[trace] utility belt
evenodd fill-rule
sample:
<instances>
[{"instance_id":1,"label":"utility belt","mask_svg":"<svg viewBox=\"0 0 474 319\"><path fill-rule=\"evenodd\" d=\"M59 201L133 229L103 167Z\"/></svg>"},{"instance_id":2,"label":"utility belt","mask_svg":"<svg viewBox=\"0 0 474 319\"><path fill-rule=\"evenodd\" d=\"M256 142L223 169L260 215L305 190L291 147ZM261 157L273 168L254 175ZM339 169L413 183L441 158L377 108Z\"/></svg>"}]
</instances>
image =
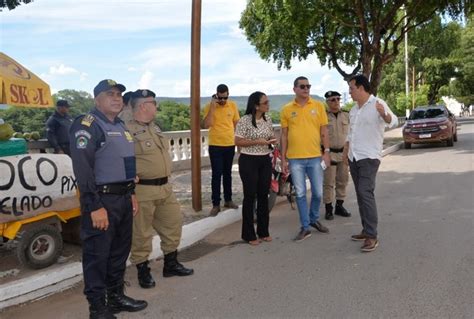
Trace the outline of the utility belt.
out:
<instances>
[{"instance_id":1,"label":"utility belt","mask_svg":"<svg viewBox=\"0 0 474 319\"><path fill-rule=\"evenodd\" d=\"M98 191L99 192L105 194L109 194L124 195L132 192L135 188L135 183L132 181L128 182L120 183L114 183L101 185L97 185Z\"/></svg>"},{"instance_id":2,"label":"utility belt","mask_svg":"<svg viewBox=\"0 0 474 319\"><path fill-rule=\"evenodd\" d=\"M168 183L168 177L161 177L163 178L149 179L139 179L138 184L145 185L152 185L157 186L164 185Z\"/></svg>"},{"instance_id":3,"label":"utility belt","mask_svg":"<svg viewBox=\"0 0 474 319\"><path fill-rule=\"evenodd\" d=\"M330 152L335 153L342 153L344 149L344 147L340 148L330 148ZM321 144L321 151L324 151L324 148Z\"/></svg>"},{"instance_id":4,"label":"utility belt","mask_svg":"<svg viewBox=\"0 0 474 319\"><path fill-rule=\"evenodd\" d=\"M343 147L341 148L330 148L330 152L335 153L342 153L344 148Z\"/></svg>"}]
</instances>

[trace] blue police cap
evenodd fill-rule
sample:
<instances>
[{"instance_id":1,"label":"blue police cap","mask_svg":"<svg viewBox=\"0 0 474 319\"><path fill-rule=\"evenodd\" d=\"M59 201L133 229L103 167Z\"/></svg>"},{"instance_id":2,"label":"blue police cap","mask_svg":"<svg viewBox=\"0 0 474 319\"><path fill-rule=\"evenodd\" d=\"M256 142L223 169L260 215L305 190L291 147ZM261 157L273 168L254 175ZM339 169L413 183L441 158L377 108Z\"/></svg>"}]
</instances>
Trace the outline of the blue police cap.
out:
<instances>
[{"instance_id":1,"label":"blue police cap","mask_svg":"<svg viewBox=\"0 0 474 319\"><path fill-rule=\"evenodd\" d=\"M70 107L70 106L67 100L58 100L56 104L57 107Z\"/></svg>"},{"instance_id":2,"label":"blue police cap","mask_svg":"<svg viewBox=\"0 0 474 319\"><path fill-rule=\"evenodd\" d=\"M331 97L337 96L341 96L341 94L339 92L335 91L327 91L324 95L325 98L327 99Z\"/></svg>"},{"instance_id":3,"label":"blue police cap","mask_svg":"<svg viewBox=\"0 0 474 319\"><path fill-rule=\"evenodd\" d=\"M132 91L129 91L125 93L122 98L125 105L128 104L132 97L133 93Z\"/></svg>"},{"instance_id":4,"label":"blue police cap","mask_svg":"<svg viewBox=\"0 0 474 319\"><path fill-rule=\"evenodd\" d=\"M153 91L145 89L139 89L132 93L132 97L130 97L134 99L139 98L144 98L151 97L155 98L156 96L156 95Z\"/></svg>"},{"instance_id":5,"label":"blue police cap","mask_svg":"<svg viewBox=\"0 0 474 319\"><path fill-rule=\"evenodd\" d=\"M101 93L109 90L114 87L118 88L121 92L124 92L126 89L124 85L122 84L120 84L113 80L109 79L106 79L99 82L94 89L94 97L96 97Z\"/></svg>"}]
</instances>

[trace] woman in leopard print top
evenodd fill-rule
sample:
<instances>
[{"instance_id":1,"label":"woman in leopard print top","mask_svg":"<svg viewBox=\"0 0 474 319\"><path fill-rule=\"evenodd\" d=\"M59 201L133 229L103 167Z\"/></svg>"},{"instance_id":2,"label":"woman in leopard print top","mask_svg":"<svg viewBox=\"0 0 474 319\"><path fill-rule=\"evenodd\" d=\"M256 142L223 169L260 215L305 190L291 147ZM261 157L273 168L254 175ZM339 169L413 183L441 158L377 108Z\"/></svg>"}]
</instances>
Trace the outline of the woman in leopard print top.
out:
<instances>
[{"instance_id":1,"label":"woman in leopard print top","mask_svg":"<svg viewBox=\"0 0 474 319\"><path fill-rule=\"evenodd\" d=\"M251 94L248 99L247 108L245 114L239 121L236 127L235 136L235 145L240 146L239 167L239 173L242 181L244 196L242 208L242 239L252 245L257 245L262 241L271 241L272 239L269 233L269 220L268 197L272 173L270 153L271 153L271 144L276 142L271 119L264 114L269 111L269 101L267 96L263 93L258 91ZM253 221L253 217L255 198L257 199L257 231L255 232Z\"/></svg>"}]
</instances>

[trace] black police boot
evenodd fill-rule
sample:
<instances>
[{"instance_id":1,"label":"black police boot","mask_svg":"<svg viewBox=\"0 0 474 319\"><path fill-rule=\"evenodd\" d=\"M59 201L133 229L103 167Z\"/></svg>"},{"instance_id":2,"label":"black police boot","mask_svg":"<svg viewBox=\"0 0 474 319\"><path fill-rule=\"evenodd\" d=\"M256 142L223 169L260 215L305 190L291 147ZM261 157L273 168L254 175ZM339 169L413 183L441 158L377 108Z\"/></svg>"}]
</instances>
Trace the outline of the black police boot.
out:
<instances>
[{"instance_id":1,"label":"black police boot","mask_svg":"<svg viewBox=\"0 0 474 319\"><path fill-rule=\"evenodd\" d=\"M124 311L130 312L134 312L139 311L145 309L148 305L146 301L142 300L136 300L125 295L124 292L124 285L123 283L113 287L107 288L107 306L112 313L118 313Z\"/></svg>"},{"instance_id":2,"label":"black police boot","mask_svg":"<svg viewBox=\"0 0 474 319\"><path fill-rule=\"evenodd\" d=\"M343 206L343 200L337 200L336 203L335 211L335 215L341 216L344 217L350 217L351 215Z\"/></svg>"},{"instance_id":3,"label":"black police boot","mask_svg":"<svg viewBox=\"0 0 474 319\"><path fill-rule=\"evenodd\" d=\"M151 288L155 287L156 284L150 272L150 269L148 265L150 263L147 261L136 265L137 270L138 280L140 287L147 289L147 288Z\"/></svg>"},{"instance_id":4,"label":"black police boot","mask_svg":"<svg viewBox=\"0 0 474 319\"><path fill-rule=\"evenodd\" d=\"M94 301L89 301L89 310L90 314L89 318L92 319L116 319L117 317L112 314L109 310L105 302L105 298L104 298Z\"/></svg>"},{"instance_id":5,"label":"black police boot","mask_svg":"<svg viewBox=\"0 0 474 319\"><path fill-rule=\"evenodd\" d=\"M326 213L325 215L325 219L328 220L332 220L334 219L333 212L333 208L332 203L327 203L329 204L325 204Z\"/></svg>"},{"instance_id":6,"label":"black police boot","mask_svg":"<svg viewBox=\"0 0 474 319\"><path fill-rule=\"evenodd\" d=\"M182 276L188 276L193 274L195 270L184 267L181 263L178 262L177 257L177 251L167 254L165 254L164 258L163 277Z\"/></svg>"}]
</instances>

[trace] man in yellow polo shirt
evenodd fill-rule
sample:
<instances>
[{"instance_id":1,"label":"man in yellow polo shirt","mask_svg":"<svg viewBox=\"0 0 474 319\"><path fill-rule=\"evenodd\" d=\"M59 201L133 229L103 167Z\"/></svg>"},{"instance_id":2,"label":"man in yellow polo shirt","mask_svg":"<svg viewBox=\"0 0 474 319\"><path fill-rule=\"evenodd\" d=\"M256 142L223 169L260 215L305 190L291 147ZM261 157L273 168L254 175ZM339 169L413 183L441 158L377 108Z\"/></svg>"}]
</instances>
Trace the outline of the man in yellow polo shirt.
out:
<instances>
[{"instance_id":1,"label":"man in yellow polo shirt","mask_svg":"<svg viewBox=\"0 0 474 319\"><path fill-rule=\"evenodd\" d=\"M322 233L329 233L328 229L319 222L319 208L322 196L323 170L330 165L329 146L329 140L327 127L328 121L326 111L322 103L311 98L309 93L311 86L307 78L300 76L294 82L295 99L283 107L280 115L282 134L281 140L283 172L287 173L289 168L296 193L296 201L300 218L301 228L294 240L299 242L311 236L310 225ZM311 199L309 210L306 195L306 175L308 176L311 186ZM321 144L324 148L324 152L321 152Z\"/></svg>"},{"instance_id":2,"label":"man in yellow polo shirt","mask_svg":"<svg viewBox=\"0 0 474 319\"><path fill-rule=\"evenodd\" d=\"M204 124L205 128L209 128L209 155L211 163L212 175L212 203L213 207L210 212L210 216L216 216L220 211L221 191L220 187L221 179L223 180L224 200L224 207L235 209L239 207L232 202L232 168L235 151L234 136L235 126L240 118L237 106L235 102L228 99L229 95L228 87L224 84L217 85L217 93L213 95L211 102L204 107Z\"/></svg>"}]
</instances>

